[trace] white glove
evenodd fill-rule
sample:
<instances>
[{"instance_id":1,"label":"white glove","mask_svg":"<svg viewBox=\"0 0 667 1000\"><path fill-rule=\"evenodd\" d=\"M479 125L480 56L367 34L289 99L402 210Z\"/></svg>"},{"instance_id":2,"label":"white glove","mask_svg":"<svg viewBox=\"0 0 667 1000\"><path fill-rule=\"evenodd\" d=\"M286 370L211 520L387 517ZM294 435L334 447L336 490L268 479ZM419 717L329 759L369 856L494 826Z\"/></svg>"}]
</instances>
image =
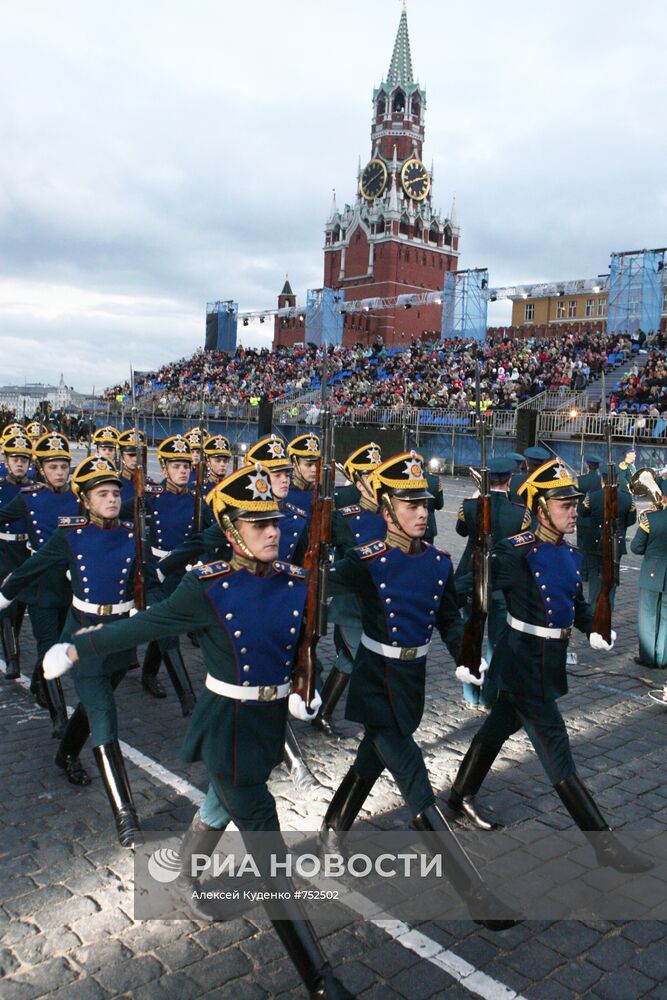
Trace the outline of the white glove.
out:
<instances>
[{"instance_id":1,"label":"white glove","mask_svg":"<svg viewBox=\"0 0 667 1000\"><path fill-rule=\"evenodd\" d=\"M611 643L607 643L599 633L592 632L589 637L589 642L592 649L600 651L608 651L613 648L617 635L615 631L611 629Z\"/></svg>"},{"instance_id":2,"label":"white glove","mask_svg":"<svg viewBox=\"0 0 667 1000\"><path fill-rule=\"evenodd\" d=\"M322 702L321 697L316 690L312 703L312 710L308 711L306 704L300 695L293 693L288 697L288 705L289 713L294 717L302 721L312 721L316 716L321 706Z\"/></svg>"},{"instance_id":3,"label":"white glove","mask_svg":"<svg viewBox=\"0 0 667 1000\"><path fill-rule=\"evenodd\" d=\"M73 667L73 661L66 655L70 644L66 642L53 645L45 654L43 660L43 673L46 680L51 680L61 676Z\"/></svg>"},{"instance_id":4,"label":"white glove","mask_svg":"<svg viewBox=\"0 0 667 1000\"><path fill-rule=\"evenodd\" d=\"M479 673L479 677L474 676L467 667L462 665L457 666L455 674L456 674L457 679L464 683L474 684L481 687L484 682L484 675L488 668L488 662L482 657L480 662Z\"/></svg>"},{"instance_id":5,"label":"white glove","mask_svg":"<svg viewBox=\"0 0 667 1000\"><path fill-rule=\"evenodd\" d=\"M11 605L13 598L12 600L8 599L0 592L0 611L3 611Z\"/></svg>"}]
</instances>

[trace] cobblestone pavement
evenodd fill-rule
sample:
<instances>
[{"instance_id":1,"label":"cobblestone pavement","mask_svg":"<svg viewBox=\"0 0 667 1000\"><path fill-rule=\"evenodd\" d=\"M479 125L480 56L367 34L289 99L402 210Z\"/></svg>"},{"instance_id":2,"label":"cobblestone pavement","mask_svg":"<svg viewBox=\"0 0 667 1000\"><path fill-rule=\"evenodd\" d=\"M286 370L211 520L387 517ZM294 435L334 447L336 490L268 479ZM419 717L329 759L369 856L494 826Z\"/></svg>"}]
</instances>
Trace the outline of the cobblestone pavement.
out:
<instances>
[{"instance_id":1,"label":"cobblestone pavement","mask_svg":"<svg viewBox=\"0 0 667 1000\"><path fill-rule=\"evenodd\" d=\"M132 854L118 847L110 811L88 747L82 757L94 780L89 788L72 788L51 763L55 747L48 719L20 684L0 679L2 820L0 884L0 993L5 1000L47 997L68 1000L103 997L165 998L226 997L237 999L304 996L299 980L267 920L245 919L211 925L188 921L134 922L132 900ZM630 1000L667 997L667 924L655 920L615 923L599 921L530 922L496 935L467 922L429 921L391 933L371 923L352 923L324 933L323 945L347 987L365 1000L487 997L497 998ZM626 556L615 621L619 638L613 655L593 654L580 634L571 643L579 658L567 697L561 701L581 773L613 826L667 826L667 790L663 789L667 712L648 701L645 679L661 686L662 678L634 665L638 558ZM434 786L444 799L459 762L483 716L463 707L451 660L438 637L431 654L426 709L419 735ZM511 739L484 786L482 801L507 823L519 825L536 819L557 830L571 825L523 734ZM171 688L165 701L155 701L143 692L137 671L128 675L117 693L123 740L199 790L206 787L203 767L183 765L178 756L186 726ZM192 800L130 762L128 769L141 818L147 829L184 829L194 811ZM336 745L301 727L300 736L313 769L332 790L351 763L358 735L356 726L344 723L345 740ZM309 811L296 795L286 774L279 768L271 784L285 828L317 829L326 804L322 799ZM381 778L362 817L381 828L407 827L409 817L390 779ZM457 558L463 546L454 532L456 509L469 488L467 480L445 480L446 509L439 514L439 543ZM199 652L185 639L182 646L197 683L204 677ZM34 644L24 628L23 674L31 671ZM329 638L321 644L322 658L330 662L333 649ZM65 684L69 705L76 703L70 680Z\"/></svg>"}]
</instances>

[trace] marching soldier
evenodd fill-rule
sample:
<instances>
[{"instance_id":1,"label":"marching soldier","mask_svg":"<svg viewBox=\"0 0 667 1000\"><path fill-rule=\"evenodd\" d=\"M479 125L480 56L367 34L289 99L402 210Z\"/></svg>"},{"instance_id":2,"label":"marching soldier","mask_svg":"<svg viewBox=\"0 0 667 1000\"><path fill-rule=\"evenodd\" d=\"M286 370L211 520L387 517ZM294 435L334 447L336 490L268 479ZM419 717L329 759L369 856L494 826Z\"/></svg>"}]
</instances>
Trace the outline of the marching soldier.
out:
<instances>
[{"instance_id":1,"label":"marching soldier","mask_svg":"<svg viewBox=\"0 0 667 1000\"><path fill-rule=\"evenodd\" d=\"M427 529L424 537L424 541L432 544L437 534L437 525L435 512L444 508L444 496L441 484L440 476L426 471L426 476L427 488L434 498L428 501L428 518Z\"/></svg>"},{"instance_id":2,"label":"marching soldier","mask_svg":"<svg viewBox=\"0 0 667 1000\"><path fill-rule=\"evenodd\" d=\"M332 598L327 619L334 624L334 642L336 650L336 661L329 673L322 689L322 708L311 725L329 736L335 737L340 736L331 721L333 713L349 682L363 630L360 607L356 596L352 594L338 594ZM343 470L358 495L358 502L337 509L337 514L344 519L351 533L350 545L359 546L378 540L383 540L386 534L386 524L378 508L378 504L368 477L382 463L381 449L376 443L370 442L355 450L343 464ZM337 556L342 558L349 545L338 546Z\"/></svg>"},{"instance_id":3,"label":"marching soldier","mask_svg":"<svg viewBox=\"0 0 667 1000\"><path fill-rule=\"evenodd\" d=\"M190 476L190 485L194 485L196 481L196 468L202 459L202 443L206 433L198 426L188 431L184 434L185 440L187 441L192 459L192 464Z\"/></svg>"},{"instance_id":4,"label":"marching soldier","mask_svg":"<svg viewBox=\"0 0 667 1000\"><path fill-rule=\"evenodd\" d=\"M641 511L638 521L638 528L631 544L631 552L643 556L639 582L638 628L639 655L635 660L637 664L663 670L667 667L667 502L663 495L661 508ZM663 480L661 486L663 494L667 493L667 480Z\"/></svg>"},{"instance_id":5,"label":"marching soldier","mask_svg":"<svg viewBox=\"0 0 667 1000\"><path fill-rule=\"evenodd\" d=\"M60 639L69 641L77 630L125 618L134 606L133 593L136 548L132 524L120 522L121 492L118 472L108 458L92 456L80 462L72 477L72 490L82 503L85 515L60 517L59 527L37 553L4 581L0 601L11 600L28 584L35 583L58 567L66 566L72 586L71 606ZM121 846L132 847L139 830L137 816L118 741L118 728L114 691L124 676L133 658L133 650L128 649L88 660L86 675L74 672L74 683L80 702L67 723L55 760L73 785L88 785L91 779L79 761L79 755L88 737L92 732L93 751L114 816ZM56 678L48 684L60 684Z\"/></svg>"},{"instance_id":6,"label":"marching soldier","mask_svg":"<svg viewBox=\"0 0 667 1000\"><path fill-rule=\"evenodd\" d=\"M59 432L49 432L37 440L33 451L42 481L23 488L0 511L0 525L27 524L28 546L34 554L46 543L58 526L59 517L76 515L78 508L77 500L68 485L71 457L68 440ZM27 605L30 622L37 648L37 661L31 684L31 690L39 702L45 702L52 720L54 736L61 737L67 722L67 711L62 687L58 681L44 683L42 672L42 659L48 648L56 642L64 623L71 600L71 587L65 575L65 568L62 564L52 566L39 580L21 592L20 599Z\"/></svg>"},{"instance_id":7,"label":"marching soldier","mask_svg":"<svg viewBox=\"0 0 667 1000\"><path fill-rule=\"evenodd\" d=\"M387 529L386 540L355 547L336 563L330 577L331 593L353 593L359 597L363 623L363 631L347 698L346 718L364 725L364 734L353 765L335 793L323 821L322 838L336 846L339 833L349 830L370 792L385 768L391 772L412 814L415 827L426 834L452 832L438 807L423 759L414 737L423 713L426 659L435 627L457 661L464 627L458 612L450 556L435 547L422 542L427 523L429 498L421 457L415 451L403 453L383 462L371 476ZM514 922L497 917L499 907L454 837L441 840L446 875L471 910L482 904L491 918L480 921L492 930L511 926Z\"/></svg>"},{"instance_id":8,"label":"marching soldier","mask_svg":"<svg viewBox=\"0 0 667 1000\"><path fill-rule=\"evenodd\" d=\"M42 423L36 420L33 420L27 424L25 430L28 436L33 443L33 444L42 436L47 433L47 427Z\"/></svg>"},{"instance_id":9,"label":"marching soldier","mask_svg":"<svg viewBox=\"0 0 667 1000\"><path fill-rule=\"evenodd\" d=\"M588 594L588 603L594 610L602 585L602 548L604 517L604 506L606 477L601 477L600 488L588 493L579 505L582 520L590 523L590 530L585 534L582 548L585 562L587 566ZM628 528L637 521L637 513L632 494L619 486L617 493L617 518L619 563L621 557L627 553L626 535ZM615 584L610 591L610 602L613 609L616 589Z\"/></svg>"},{"instance_id":10,"label":"marching soldier","mask_svg":"<svg viewBox=\"0 0 667 1000\"><path fill-rule=\"evenodd\" d=\"M527 472L520 471L513 473L510 480L509 493L509 499L513 502L520 503L519 488L528 477L533 472L551 458L550 454L546 449L539 446L530 446L524 453L523 457L525 461Z\"/></svg>"},{"instance_id":11,"label":"marching soldier","mask_svg":"<svg viewBox=\"0 0 667 1000\"><path fill-rule=\"evenodd\" d=\"M14 436L25 437L26 433L25 428L20 424L15 422L5 425L2 430L1 435L2 440L7 437ZM4 460L0 460L0 478L5 478L8 473L8 469Z\"/></svg>"},{"instance_id":12,"label":"marching soldier","mask_svg":"<svg viewBox=\"0 0 667 1000\"><path fill-rule=\"evenodd\" d=\"M287 497L288 501L300 509L310 512L318 468L318 463L321 458L320 439L313 431L296 437L289 443L287 452L292 461L293 469L292 483Z\"/></svg>"},{"instance_id":13,"label":"marching soldier","mask_svg":"<svg viewBox=\"0 0 667 1000\"><path fill-rule=\"evenodd\" d=\"M576 529L577 546L583 557L581 573L583 582L589 581L589 552L594 556L591 562L595 563L593 544L591 540L591 534L593 530L593 524L589 516L584 515L584 503L587 495L601 490L602 482L600 471L601 457L595 453L586 454L585 460L587 467L587 472L577 477L577 486L582 495L578 503Z\"/></svg>"},{"instance_id":14,"label":"marching soldier","mask_svg":"<svg viewBox=\"0 0 667 1000\"><path fill-rule=\"evenodd\" d=\"M156 561L164 559L193 533L195 496L189 486L192 458L189 445L182 435L174 435L163 440L158 447L158 457L164 476L163 485L146 484L147 524L151 551ZM195 703L194 691L181 653L178 638L174 637L149 642L142 670L142 686L156 698L165 697L165 693L156 676L162 659L179 699L184 717L191 714ZM177 587L181 577L180 571L163 576L161 589L163 597L169 596ZM210 517L208 505L202 505L202 514Z\"/></svg>"},{"instance_id":15,"label":"marching soldier","mask_svg":"<svg viewBox=\"0 0 667 1000\"><path fill-rule=\"evenodd\" d=\"M125 505L134 500L135 492L134 475L137 467L138 457L137 432L139 441L139 447L145 448L147 438L143 432L131 429L121 433L118 437L118 450L120 461L121 496L123 505L129 516L129 510Z\"/></svg>"},{"instance_id":16,"label":"marching soldier","mask_svg":"<svg viewBox=\"0 0 667 1000\"><path fill-rule=\"evenodd\" d=\"M474 797L506 740L523 727L526 732L550 780L566 808L581 830L600 833L592 842L599 863L621 871L638 872L650 869L651 864L626 849L612 834L591 795L577 774L565 725L556 700L567 693L566 661L568 640L573 626L588 635L592 649L605 650L613 648L600 635L591 632L592 613L582 594L580 553L564 539L574 529L579 491L569 472L555 458L540 467L528 477L520 491L537 520L536 532L525 531L495 545L492 558L493 587L504 591L507 607L508 630L502 643L494 649L493 665L497 672L500 692L488 716L463 759L448 800L453 809L464 813L479 829L489 830L498 825L487 821L477 810Z\"/></svg>"},{"instance_id":17,"label":"marching soldier","mask_svg":"<svg viewBox=\"0 0 667 1000\"><path fill-rule=\"evenodd\" d=\"M216 562L191 571L169 598L127 621L74 635L72 645L59 645L50 655L46 668L56 673L74 666L78 678L87 676L91 663L156 636L164 639L175 633L197 631L207 671L205 691L199 699L186 735L183 756L187 761L204 761L211 786L201 810L196 813L180 849L184 878L192 879L190 864L193 854L211 851L211 830L221 831L233 820L252 852L254 831L279 831L275 802L266 784L273 769L282 760L291 676L306 598L305 571L277 559L280 511L272 497L268 476L260 469L248 466L231 474L214 491L211 502L216 519L224 530L233 554L230 562ZM310 925L294 898L277 901L271 913L276 930L313 998L352 998L336 981ZM304 718L305 706L297 695L290 695L289 710ZM290 890L291 882L281 878L269 887ZM258 608L262 614L262 628L257 625ZM198 914L201 904L194 900L191 905ZM274 844L282 843L277 832Z\"/></svg>"},{"instance_id":18,"label":"marching soldier","mask_svg":"<svg viewBox=\"0 0 667 1000\"><path fill-rule=\"evenodd\" d=\"M116 428L109 425L95 431L92 437L92 444L95 450L95 454L101 457L105 458L113 464L117 463L117 451L119 439L119 433Z\"/></svg>"},{"instance_id":19,"label":"marching soldier","mask_svg":"<svg viewBox=\"0 0 667 1000\"><path fill-rule=\"evenodd\" d=\"M9 434L2 440L2 450L7 470L6 476L0 480L0 508L6 507L21 491L29 482L27 476L33 453L31 443L26 434ZM17 601L1 616L2 640L6 665L6 679L17 679L20 675L20 657L19 634L26 607L25 602ZM29 556L27 545L28 535L27 519L21 518L11 523L11 531L7 530L0 533L0 577L3 581L11 572L19 567Z\"/></svg>"},{"instance_id":20,"label":"marching soldier","mask_svg":"<svg viewBox=\"0 0 667 1000\"><path fill-rule=\"evenodd\" d=\"M530 528L532 521L531 513L524 504L509 501L508 493L515 463L513 459L503 455L491 458L488 463L491 498L492 536L493 543ZM464 500L459 510L456 525L457 534L467 539L465 548L454 575L454 579L459 603L464 607L470 598L472 591L472 572L471 563L475 545L478 498L470 498ZM496 589L492 594L487 623L487 661L492 662L493 651L502 639L507 627L507 609L502 591ZM465 704L473 706L488 706L494 701L497 693L493 672L486 673L483 688L467 682L462 685Z\"/></svg>"},{"instance_id":21,"label":"marching soldier","mask_svg":"<svg viewBox=\"0 0 667 1000\"><path fill-rule=\"evenodd\" d=\"M203 453L207 471L206 483L210 489L226 477L232 454L229 439L223 435L217 434L206 437L203 447Z\"/></svg>"}]
</instances>

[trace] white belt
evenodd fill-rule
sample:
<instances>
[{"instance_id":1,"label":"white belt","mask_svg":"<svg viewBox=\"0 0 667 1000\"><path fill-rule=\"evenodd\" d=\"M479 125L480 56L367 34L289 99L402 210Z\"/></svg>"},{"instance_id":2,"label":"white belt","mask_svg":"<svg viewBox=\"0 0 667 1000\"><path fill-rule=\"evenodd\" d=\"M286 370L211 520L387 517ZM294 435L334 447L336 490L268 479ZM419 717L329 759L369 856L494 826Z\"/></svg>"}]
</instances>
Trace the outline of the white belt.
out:
<instances>
[{"instance_id":1,"label":"white belt","mask_svg":"<svg viewBox=\"0 0 667 1000\"><path fill-rule=\"evenodd\" d=\"M151 547L151 551L153 555L161 559L165 558L171 554L171 550L163 550L155 547Z\"/></svg>"},{"instance_id":2,"label":"white belt","mask_svg":"<svg viewBox=\"0 0 667 1000\"><path fill-rule=\"evenodd\" d=\"M206 674L205 686L214 693L218 695L241 701L252 700L265 702L283 699L288 696L291 690L291 682L278 685L247 686L230 684Z\"/></svg>"},{"instance_id":3,"label":"white belt","mask_svg":"<svg viewBox=\"0 0 667 1000\"><path fill-rule=\"evenodd\" d=\"M16 534L6 533L0 532L0 540L9 541L20 541L22 542L27 540L28 536L27 534Z\"/></svg>"},{"instance_id":4,"label":"white belt","mask_svg":"<svg viewBox=\"0 0 667 1000\"><path fill-rule=\"evenodd\" d=\"M507 622L514 630L547 639L569 639L571 634L572 628L553 628L526 623L514 618L511 614L507 613Z\"/></svg>"},{"instance_id":5,"label":"white belt","mask_svg":"<svg viewBox=\"0 0 667 1000\"><path fill-rule=\"evenodd\" d=\"M91 614L99 616L119 615L128 612L133 609L135 605L133 600L117 604L107 604L97 605L74 596L72 596L72 605L79 610Z\"/></svg>"},{"instance_id":6,"label":"white belt","mask_svg":"<svg viewBox=\"0 0 667 1000\"><path fill-rule=\"evenodd\" d=\"M405 660L413 660L424 657L428 654L431 643L430 641L422 646L414 647L403 647L393 646L375 641L362 632L361 644L370 650L387 658Z\"/></svg>"}]
</instances>

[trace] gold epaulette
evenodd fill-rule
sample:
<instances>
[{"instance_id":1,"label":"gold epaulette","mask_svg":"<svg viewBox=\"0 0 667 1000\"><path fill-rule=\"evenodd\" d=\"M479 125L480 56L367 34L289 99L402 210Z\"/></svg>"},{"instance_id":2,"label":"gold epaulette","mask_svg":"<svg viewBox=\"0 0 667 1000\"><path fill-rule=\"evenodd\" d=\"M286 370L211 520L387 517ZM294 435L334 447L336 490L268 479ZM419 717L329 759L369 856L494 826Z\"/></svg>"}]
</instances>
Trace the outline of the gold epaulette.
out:
<instances>
[{"instance_id":1,"label":"gold epaulette","mask_svg":"<svg viewBox=\"0 0 667 1000\"><path fill-rule=\"evenodd\" d=\"M534 542L536 537L531 531L526 531L510 536L507 540L515 547L530 544Z\"/></svg>"},{"instance_id":2,"label":"gold epaulette","mask_svg":"<svg viewBox=\"0 0 667 1000\"><path fill-rule=\"evenodd\" d=\"M88 524L88 517L81 515L77 515L75 516L59 516L58 521L58 527L62 527L83 526Z\"/></svg>"},{"instance_id":3,"label":"gold epaulette","mask_svg":"<svg viewBox=\"0 0 667 1000\"><path fill-rule=\"evenodd\" d=\"M305 579L307 575L306 570L303 568L287 562L279 560L273 562L273 566L276 571L285 573L293 577L300 579Z\"/></svg>"},{"instance_id":4,"label":"gold epaulette","mask_svg":"<svg viewBox=\"0 0 667 1000\"><path fill-rule=\"evenodd\" d=\"M309 514L305 511L297 506L291 503L286 501L283 505L283 509L288 511L307 520L309 519Z\"/></svg>"},{"instance_id":5,"label":"gold epaulette","mask_svg":"<svg viewBox=\"0 0 667 1000\"><path fill-rule=\"evenodd\" d=\"M349 506L338 508L337 513L345 517L353 516L360 513L362 508L358 505L349 505Z\"/></svg>"},{"instance_id":6,"label":"gold epaulette","mask_svg":"<svg viewBox=\"0 0 667 1000\"><path fill-rule=\"evenodd\" d=\"M368 559L386 551L387 547L385 541L378 540L362 546L355 547L354 551L359 555L360 559Z\"/></svg>"},{"instance_id":7,"label":"gold epaulette","mask_svg":"<svg viewBox=\"0 0 667 1000\"><path fill-rule=\"evenodd\" d=\"M199 578L210 579L214 577L226 574L231 571L231 567L228 562L220 561L217 561L194 567L191 572Z\"/></svg>"}]
</instances>

